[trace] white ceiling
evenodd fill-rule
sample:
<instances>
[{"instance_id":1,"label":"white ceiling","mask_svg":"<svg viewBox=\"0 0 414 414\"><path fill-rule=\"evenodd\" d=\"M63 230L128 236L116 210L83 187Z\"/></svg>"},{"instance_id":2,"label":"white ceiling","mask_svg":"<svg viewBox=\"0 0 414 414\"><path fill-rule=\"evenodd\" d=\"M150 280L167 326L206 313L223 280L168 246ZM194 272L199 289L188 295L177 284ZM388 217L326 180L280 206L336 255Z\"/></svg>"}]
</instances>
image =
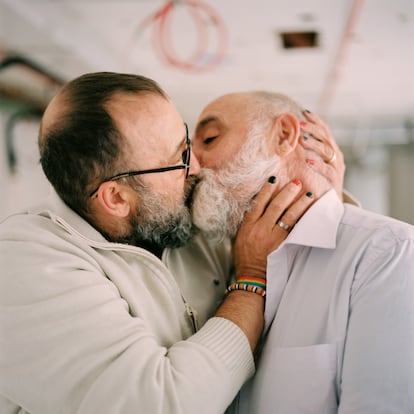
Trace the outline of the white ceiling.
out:
<instances>
[{"instance_id":1,"label":"white ceiling","mask_svg":"<svg viewBox=\"0 0 414 414\"><path fill-rule=\"evenodd\" d=\"M265 89L287 93L313 111L317 111L332 123L375 128L382 127L395 128L414 123L414 0L203 0L202 3L218 14L228 35L228 50L219 66L197 72L181 69L165 63L159 53L155 35L158 21L152 20L140 31L140 24L165 5L165 0L0 0L0 50L4 53L17 53L33 60L51 72L67 80L85 72L107 70L139 73L155 79L166 89L187 121L192 125L203 105L220 94L231 91ZM218 25L211 22L206 13L199 14L200 21L192 12L196 9L182 0L174 2L170 23L170 40L179 59L188 61L201 41L196 28L196 21L206 30L206 46L202 55L205 61L214 56L220 43ZM317 31L319 35L319 48L283 49L279 33L285 31Z\"/></svg>"}]
</instances>

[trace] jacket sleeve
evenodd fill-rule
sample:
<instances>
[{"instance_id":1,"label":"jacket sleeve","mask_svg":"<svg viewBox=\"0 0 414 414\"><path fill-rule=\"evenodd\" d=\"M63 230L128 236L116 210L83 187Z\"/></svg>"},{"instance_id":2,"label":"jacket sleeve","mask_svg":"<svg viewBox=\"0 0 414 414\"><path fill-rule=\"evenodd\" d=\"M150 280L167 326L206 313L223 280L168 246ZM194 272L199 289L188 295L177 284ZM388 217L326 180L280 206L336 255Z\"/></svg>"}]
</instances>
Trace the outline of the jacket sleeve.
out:
<instances>
[{"instance_id":1,"label":"jacket sleeve","mask_svg":"<svg viewBox=\"0 0 414 414\"><path fill-rule=\"evenodd\" d=\"M60 413L76 414L181 413L223 413L241 386L254 371L253 359L247 340L241 330L229 321L221 318L212 318L194 336L168 343L155 334L147 319L138 314L132 317L127 303L114 284L98 271L96 263L85 253L61 249L59 245L3 240L0 244L0 339L0 395L22 407L29 413L53 414Z\"/></svg>"}]
</instances>

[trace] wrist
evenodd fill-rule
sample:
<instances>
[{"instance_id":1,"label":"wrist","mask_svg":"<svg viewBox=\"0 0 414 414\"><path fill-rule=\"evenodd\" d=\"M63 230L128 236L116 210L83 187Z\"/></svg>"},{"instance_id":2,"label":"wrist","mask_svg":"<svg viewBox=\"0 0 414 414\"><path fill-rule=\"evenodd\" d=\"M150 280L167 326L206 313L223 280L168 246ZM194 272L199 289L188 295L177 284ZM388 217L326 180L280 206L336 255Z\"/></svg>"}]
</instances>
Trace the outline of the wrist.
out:
<instances>
[{"instance_id":1,"label":"wrist","mask_svg":"<svg viewBox=\"0 0 414 414\"><path fill-rule=\"evenodd\" d=\"M259 278L266 280L266 269L255 268L253 267L248 267L236 266L235 270L236 278L241 277L247 275L254 277Z\"/></svg>"}]
</instances>

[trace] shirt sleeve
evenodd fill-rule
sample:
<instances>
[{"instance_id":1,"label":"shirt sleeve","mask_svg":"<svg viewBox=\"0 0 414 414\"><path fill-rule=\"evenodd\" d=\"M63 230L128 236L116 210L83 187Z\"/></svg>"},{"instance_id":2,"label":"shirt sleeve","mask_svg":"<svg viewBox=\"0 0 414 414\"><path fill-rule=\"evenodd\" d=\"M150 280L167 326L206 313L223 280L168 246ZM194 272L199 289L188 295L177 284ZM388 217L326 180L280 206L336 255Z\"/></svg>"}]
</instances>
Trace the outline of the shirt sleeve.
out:
<instances>
[{"instance_id":1,"label":"shirt sleeve","mask_svg":"<svg viewBox=\"0 0 414 414\"><path fill-rule=\"evenodd\" d=\"M414 413L414 242L409 240L395 242L388 250L379 249L368 262L366 267L359 269L352 289L349 322L344 354L339 414L364 414L368 413L383 414L407 414Z\"/></svg>"}]
</instances>

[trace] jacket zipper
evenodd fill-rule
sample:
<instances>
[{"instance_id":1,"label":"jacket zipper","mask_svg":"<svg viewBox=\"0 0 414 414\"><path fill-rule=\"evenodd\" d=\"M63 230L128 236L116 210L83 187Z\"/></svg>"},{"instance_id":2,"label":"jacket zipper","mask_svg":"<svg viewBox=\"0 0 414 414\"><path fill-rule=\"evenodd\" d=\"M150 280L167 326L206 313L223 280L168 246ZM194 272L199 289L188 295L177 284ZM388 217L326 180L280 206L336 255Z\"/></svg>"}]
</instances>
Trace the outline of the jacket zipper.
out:
<instances>
[{"instance_id":1,"label":"jacket zipper","mask_svg":"<svg viewBox=\"0 0 414 414\"><path fill-rule=\"evenodd\" d=\"M196 312L192 307L192 306L187 303L183 297L182 297L186 310L187 314L190 318L190 320L192 324L193 331L195 334L198 330L198 324Z\"/></svg>"}]
</instances>

